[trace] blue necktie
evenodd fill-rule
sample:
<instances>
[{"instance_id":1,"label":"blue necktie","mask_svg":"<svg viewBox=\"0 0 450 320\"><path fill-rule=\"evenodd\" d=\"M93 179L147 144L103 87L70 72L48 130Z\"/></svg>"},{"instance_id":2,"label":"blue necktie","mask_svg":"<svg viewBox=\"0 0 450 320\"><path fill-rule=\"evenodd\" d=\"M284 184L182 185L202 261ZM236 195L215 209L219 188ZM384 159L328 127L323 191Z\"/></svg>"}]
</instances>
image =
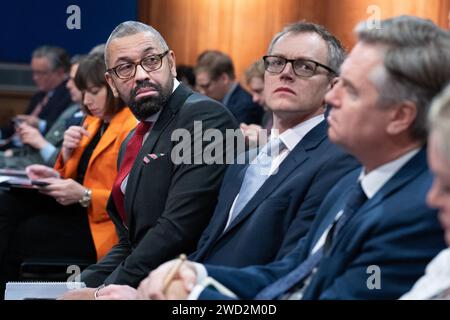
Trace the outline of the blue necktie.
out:
<instances>
[{"instance_id":1,"label":"blue necktie","mask_svg":"<svg viewBox=\"0 0 450 320\"><path fill-rule=\"evenodd\" d=\"M269 177L273 159L283 151L286 147L279 137L270 141L260 150L256 158L252 161L250 163L247 169L237 198L231 214L230 224L238 215L251 199Z\"/></svg>"},{"instance_id":2,"label":"blue necktie","mask_svg":"<svg viewBox=\"0 0 450 320\"><path fill-rule=\"evenodd\" d=\"M323 246L305 260L296 268L286 275L275 282L269 285L259 292L255 297L255 299L268 300L277 299L288 293L290 289L302 283L313 271L319 263L324 254L328 254L332 246L333 242L332 242L338 235L340 231L345 224L362 205L367 199L367 198L359 182L351 190L347 201L344 207L342 215L338 220L334 222L328 233L324 246Z\"/></svg>"}]
</instances>

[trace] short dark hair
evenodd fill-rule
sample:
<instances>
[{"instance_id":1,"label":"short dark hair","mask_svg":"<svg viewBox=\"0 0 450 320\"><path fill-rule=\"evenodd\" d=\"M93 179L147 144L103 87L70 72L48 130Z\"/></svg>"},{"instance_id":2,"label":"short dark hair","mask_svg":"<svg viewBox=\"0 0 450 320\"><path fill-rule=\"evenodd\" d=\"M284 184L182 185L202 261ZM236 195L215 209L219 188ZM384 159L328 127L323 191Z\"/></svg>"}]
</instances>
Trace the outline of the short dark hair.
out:
<instances>
[{"instance_id":1,"label":"short dark hair","mask_svg":"<svg viewBox=\"0 0 450 320\"><path fill-rule=\"evenodd\" d=\"M60 47L54 46L44 45L35 49L32 54L32 58L40 58L44 57L48 59L52 70L57 70L55 69L62 68L67 73L70 69L70 59L69 55L65 49Z\"/></svg>"},{"instance_id":2,"label":"short dark hair","mask_svg":"<svg viewBox=\"0 0 450 320\"><path fill-rule=\"evenodd\" d=\"M288 34L314 33L318 35L327 43L328 53L328 60L327 62L328 66L336 72L339 73L341 64L342 64L346 56L345 50L340 41L329 31L325 27L321 25L305 21L299 21L292 24L287 25L280 33L276 34L270 43L268 53L271 54L274 46L282 37Z\"/></svg>"},{"instance_id":3,"label":"short dark hair","mask_svg":"<svg viewBox=\"0 0 450 320\"><path fill-rule=\"evenodd\" d=\"M104 55L100 53L95 53L90 55L89 55L80 61L78 69L74 80L75 84L80 91L86 90L92 86L102 87L105 86L107 90L106 109L106 114L113 116L125 107L125 103L119 98L115 98L110 88L105 79L106 66L104 62ZM86 113L91 115L88 109L83 104L83 108Z\"/></svg>"},{"instance_id":4,"label":"short dark hair","mask_svg":"<svg viewBox=\"0 0 450 320\"><path fill-rule=\"evenodd\" d=\"M197 64L195 68L195 73L197 74L200 72L207 72L212 80L216 80L224 73L228 75L231 79L235 79L235 72L233 63L230 57L226 54L222 52L215 50L207 50L200 54L197 60Z\"/></svg>"}]
</instances>

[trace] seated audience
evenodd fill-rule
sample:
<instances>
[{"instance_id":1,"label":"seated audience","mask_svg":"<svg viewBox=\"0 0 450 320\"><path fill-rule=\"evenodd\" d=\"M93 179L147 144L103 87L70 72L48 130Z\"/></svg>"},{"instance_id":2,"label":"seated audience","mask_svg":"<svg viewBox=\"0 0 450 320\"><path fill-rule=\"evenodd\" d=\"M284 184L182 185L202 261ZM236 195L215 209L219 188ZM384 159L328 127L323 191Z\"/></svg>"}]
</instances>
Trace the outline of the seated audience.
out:
<instances>
[{"instance_id":1,"label":"seated audience","mask_svg":"<svg viewBox=\"0 0 450 320\"><path fill-rule=\"evenodd\" d=\"M429 125L430 131L428 147L428 157L430 168L434 175L433 185L428 193L427 202L430 206L438 209L440 222L445 232L445 239L448 246L450 246L450 194L448 190L450 190L450 86L447 86L443 93L435 100L431 108L429 116ZM426 267L425 275L418 280L411 290L401 297L401 299L450 299L450 248L447 248L439 253Z\"/></svg>"},{"instance_id":2,"label":"seated audience","mask_svg":"<svg viewBox=\"0 0 450 320\"><path fill-rule=\"evenodd\" d=\"M266 103L274 115L274 131L268 144L260 149L256 161L247 165L232 164L227 171L219 195L219 200L212 218L202 235L195 251L188 258L194 261L222 266L239 267L269 263L281 259L294 248L298 241L306 235L318 209L326 194L340 178L359 166L355 159L330 142L327 136L327 124L324 117L325 107L324 97L336 81L337 73L333 71L339 69L345 54L340 42L322 26L304 22L300 22L289 26L274 37L268 54L265 58L266 80L264 84L267 90ZM130 288L110 286L97 292L98 297L110 296L131 292ZM277 88L284 86L286 81L294 94L290 96L277 92ZM275 156L267 161L269 165L265 168L264 161L270 147ZM318 66L306 71L304 63L311 64L313 60ZM285 61L285 57L297 59L293 66ZM279 142L279 154L275 149ZM309 92L312 94L299 94L302 92Z\"/></svg>"},{"instance_id":3,"label":"seated audience","mask_svg":"<svg viewBox=\"0 0 450 320\"><path fill-rule=\"evenodd\" d=\"M92 55L81 61L75 79L75 84L82 91L83 107L88 115L81 126L72 126L65 132L63 146L54 169L41 165L33 165L26 168L30 179L39 179L49 184L39 188L39 193L34 190L14 190L0 192L0 200L2 207L0 214L0 275L2 282L17 279L21 262L28 258L75 259L93 262L103 257L117 241L117 237L114 226L106 212L106 204L117 170L117 159L120 146L130 131L137 124L136 120L122 101L115 98L107 85L104 77L105 67L103 55Z\"/></svg>"},{"instance_id":4,"label":"seated audience","mask_svg":"<svg viewBox=\"0 0 450 320\"><path fill-rule=\"evenodd\" d=\"M437 211L426 206L426 195L432 183L432 177L427 164L425 145L427 135L426 117L432 98L442 90L450 79L450 35L430 21L416 17L402 16L381 21L381 29L369 28L364 21L356 29L358 42L342 66L339 81L327 95L326 100L332 107L328 118L330 139L350 152L361 162L362 166L341 179L325 198L307 235L292 251L281 260L265 265L236 268L199 264L188 262L182 264L166 291L164 280L177 261L173 260L160 266L139 286L137 298L179 298L224 299L233 296L213 289L205 283L206 276L212 277L233 292L235 297L246 299L395 299L407 292L424 271L426 264L445 246L442 231L437 219Z\"/></svg>"},{"instance_id":5,"label":"seated audience","mask_svg":"<svg viewBox=\"0 0 450 320\"><path fill-rule=\"evenodd\" d=\"M219 51L206 51L201 54L197 60L197 64L195 67L196 85L197 91L223 103L231 112L235 117L239 123L254 124L261 124L262 117L264 112L261 106L253 102L250 94L242 88L235 78L235 72L233 62L229 56Z\"/></svg>"},{"instance_id":6,"label":"seated audience","mask_svg":"<svg viewBox=\"0 0 450 320\"><path fill-rule=\"evenodd\" d=\"M68 107L58 118L44 137L38 129L24 122L17 126L17 133L23 146L9 149L4 152L0 152L0 167L4 168L23 169L27 166L33 164L41 164L53 166L59 153L63 140L65 130L71 125L79 125L84 116L80 109L81 98L81 93L74 83L74 79L81 56L74 56L71 60L71 64L70 74L66 86L70 93L73 104Z\"/></svg>"},{"instance_id":7,"label":"seated audience","mask_svg":"<svg viewBox=\"0 0 450 320\"><path fill-rule=\"evenodd\" d=\"M156 29L139 22L129 21L120 24L112 32L106 44L107 81L114 93L126 101L133 113L141 121L127 143L122 146L119 172L113 186L108 204L108 212L115 225L119 235L119 243L100 261L81 272L81 279L89 287L69 292L64 299L93 299L97 286L114 283L135 286L153 269L163 262L183 252L192 252L210 218L217 201L218 192L227 166L224 161L227 154L226 129L237 129L237 124L228 110L218 102L194 92L176 79L175 55ZM217 153L221 161L204 161L202 157L211 146ZM213 129L215 134L213 143L202 137Z\"/></svg>"}]
</instances>

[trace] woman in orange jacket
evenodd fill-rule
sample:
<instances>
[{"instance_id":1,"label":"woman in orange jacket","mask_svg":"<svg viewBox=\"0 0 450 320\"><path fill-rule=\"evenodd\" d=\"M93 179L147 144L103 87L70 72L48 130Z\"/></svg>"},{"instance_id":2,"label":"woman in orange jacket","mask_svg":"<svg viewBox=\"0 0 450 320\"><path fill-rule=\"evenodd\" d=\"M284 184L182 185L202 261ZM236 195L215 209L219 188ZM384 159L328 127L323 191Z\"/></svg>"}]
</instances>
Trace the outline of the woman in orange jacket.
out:
<instances>
[{"instance_id":1,"label":"woman in orange jacket","mask_svg":"<svg viewBox=\"0 0 450 320\"><path fill-rule=\"evenodd\" d=\"M5 206L0 212L0 277L4 276L3 281L14 279L22 260L31 257L65 259L80 259L94 262L104 256L117 241L115 229L106 211L106 205L117 171L117 160L120 147L123 141L138 122L127 107L114 97L104 78L105 68L103 55L94 54L81 61L75 79L76 86L83 92L83 104L87 115L82 126L72 126L65 133L63 147L54 168L38 165L29 166L26 170L30 179L39 179L49 184L39 188L39 192L13 190L8 192L0 192L0 206Z\"/></svg>"}]
</instances>

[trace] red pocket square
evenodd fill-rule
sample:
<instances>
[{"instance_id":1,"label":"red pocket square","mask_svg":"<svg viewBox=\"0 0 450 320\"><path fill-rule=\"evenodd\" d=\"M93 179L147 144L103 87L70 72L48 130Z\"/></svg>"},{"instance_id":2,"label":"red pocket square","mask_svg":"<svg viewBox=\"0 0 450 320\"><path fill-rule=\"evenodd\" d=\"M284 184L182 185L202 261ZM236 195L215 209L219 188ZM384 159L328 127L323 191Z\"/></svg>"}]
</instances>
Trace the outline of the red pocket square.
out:
<instances>
[{"instance_id":1,"label":"red pocket square","mask_svg":"<svg viewBox=\"0 0 450 320\"><path fill-rule=\"evenodd\" d=\"M155 160L165 155L166 154L160 153L156 153L158 154L146 154L148 155L144 156L143 161L146 165L147 164L152 160Z\"/></svg>"}]
</instances>

